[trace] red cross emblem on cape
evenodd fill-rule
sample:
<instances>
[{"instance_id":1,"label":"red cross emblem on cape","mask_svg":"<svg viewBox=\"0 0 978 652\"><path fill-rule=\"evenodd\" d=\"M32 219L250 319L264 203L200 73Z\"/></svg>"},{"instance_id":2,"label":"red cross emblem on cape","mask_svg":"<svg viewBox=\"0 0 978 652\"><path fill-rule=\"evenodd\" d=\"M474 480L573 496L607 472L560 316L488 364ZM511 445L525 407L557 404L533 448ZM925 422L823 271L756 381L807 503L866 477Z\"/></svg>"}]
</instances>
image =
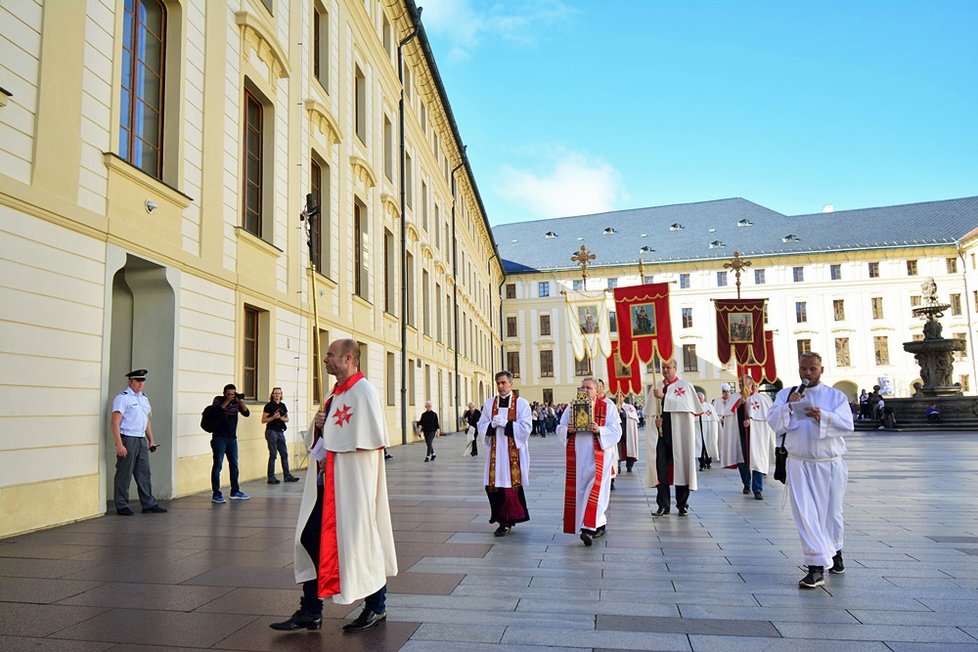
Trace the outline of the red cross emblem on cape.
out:
<instances>
[{"instance_id":1,"label":"red cross emblem on cape","mask_svg":"<svg viewBox=\"0 0 978 652\"><path fill-rule=\"evenodd\" d=\"M751 408L755 410L759 409L760 405L759 401L752 401L751 404Z\"/></svg>"},{"instance_id":2,"label":"red cross emblem on cape","mask_svg":"<svg viewBox=\"0 0 978 652\"><path fill-rule=\"evenodd\" d=\"M334 415L336 419L335 425L342 427L344 423L349 422L352 416L352 411L349 406L344 404Z\"/></svg>"},{"instance_id":3,"label":"red cross emblem on cape","mask_svg":"<svg viewBox=\"0 0 978 652\"><path fill-rule=\"evenodd\" d=\"M676 396L684 396L685 394L685 389L682 387L677 387L674 392Z\"/></svg>"}]
</instances>

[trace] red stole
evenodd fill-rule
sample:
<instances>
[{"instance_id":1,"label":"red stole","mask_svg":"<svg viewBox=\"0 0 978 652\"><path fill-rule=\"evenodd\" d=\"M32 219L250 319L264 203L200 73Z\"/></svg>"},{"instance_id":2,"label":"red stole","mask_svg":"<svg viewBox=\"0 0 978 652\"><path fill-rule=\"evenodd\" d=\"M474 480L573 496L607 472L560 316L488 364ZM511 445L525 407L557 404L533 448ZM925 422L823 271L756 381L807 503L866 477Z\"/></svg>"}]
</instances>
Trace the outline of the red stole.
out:
<instances>
[{"instance_id":1,"label":"red stole","mask_svg":"<svg viewBox=\"0 0 978 652\"><path fill-rule=\"evenodd\" d=\"M341 592L340 581L338 544L336 524L337 518L335 495L335 451L327 451L325 459L317 465L323 476L323 487L320 547L317 576L318 580L318 594L320 598L325 598ZM364 378L362 372L358 372L340 384L335 385L332 393L324 405L322 411L328 414L334 397L348 390L360 380ZM314 436L314 444L322 435L322 430L317 427Z\"/></svg>"},{"instance_id":2,"label":"red stole","mask_svg":"<svg viewBox=\"0 0 978 652\"><path fill-rule=\"evenodd\" d=\"M576 470L576 434L574 441L568 441L566 448L565 493L563 527L563 533L575 534L577 485ZM595 463L595 476L591 491L588 497L583 517L582 527L592 530L596 529L596 516L601 486L605 471L605 457L598 435L592 433L592 445L594 449ZM593 412L594 421L600 427L605 426L607 413L607 403L604 397L598 397L595 402Z\"/></svg>"},{"instance_id":3,"label":"red stole","mask_svg":"<svg viewBox=\"0 0 978 652\"><path fill-rule=\"evenodd\" d=\"M518 450L515 444L515 438L507 437L508 451L508 458L510 465L511 485L514 489L521 484L521 473ZM490 425L493 429L493 436L490 441L489 460L489 487L496 487L496 446L495 427ZM511 393L507 415L507 419L510 423L516 420L516 409L517 397ZM493 401L491 417L495 417L498 413L498 402L500 397L496 396Z\"/></svg>"}]
</instances>

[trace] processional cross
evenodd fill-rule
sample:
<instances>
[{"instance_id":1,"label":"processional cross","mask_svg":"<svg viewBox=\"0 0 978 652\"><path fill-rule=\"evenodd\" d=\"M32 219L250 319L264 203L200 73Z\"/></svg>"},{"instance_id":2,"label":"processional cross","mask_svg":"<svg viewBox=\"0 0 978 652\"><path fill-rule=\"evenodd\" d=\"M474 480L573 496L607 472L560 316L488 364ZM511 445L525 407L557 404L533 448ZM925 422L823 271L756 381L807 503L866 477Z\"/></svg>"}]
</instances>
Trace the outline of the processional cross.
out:
<instances>
[{"instance_id":1,"label":"processional cross","mask_svg":"<svg viewBox=\"0 0 978 652\"><path fill-rule=\"evenodd\" d=\"M741 277L741 270L746 268L752 266L751 262L740 257L740 251L735 251L733 257L730 262L724 263L722 267L734 270L736 282L737 298L740 299Z\"/></svg>"},{"instance_id":2,"label":"processional cross","mask_svg":"<svg viewBox=\"0 0 978 652\"><path fill-rule=\"evenodd\" d=\"M585 245L581 245L580 250L576 252L571 256L570 260L576 263L580 266L583 279L586 285L587 273L587 268L590 262L596 259L596 254L588 251Z\"/></svg>"}]
</instances>

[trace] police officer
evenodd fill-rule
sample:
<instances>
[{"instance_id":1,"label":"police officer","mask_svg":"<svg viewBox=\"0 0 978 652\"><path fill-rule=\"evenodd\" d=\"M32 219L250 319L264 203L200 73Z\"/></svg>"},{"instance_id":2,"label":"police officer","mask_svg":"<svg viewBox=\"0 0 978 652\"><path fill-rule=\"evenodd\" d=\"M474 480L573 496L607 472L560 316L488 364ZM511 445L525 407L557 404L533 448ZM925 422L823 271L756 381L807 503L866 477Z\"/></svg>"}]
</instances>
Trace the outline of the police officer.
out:
<instances>
[{"instance_id":1,"label":"police officer","mask_svg":"<svg viewBox=\"0 0 978 652\"><path fill-rule=\"evenodd\" d=\"M117 460L114 484L114 501L118 515L131 516L133 512L128 505L129 487L134 474L143 513L164 513L168 511L158 504L151 491L151 476L148 455L158 448L153 436L149 416L152 408L143 390L148 370L136 369L127 373L128 387L116 396L113 401L110 425L115 443Z\"/></svg>"}]
</instances>

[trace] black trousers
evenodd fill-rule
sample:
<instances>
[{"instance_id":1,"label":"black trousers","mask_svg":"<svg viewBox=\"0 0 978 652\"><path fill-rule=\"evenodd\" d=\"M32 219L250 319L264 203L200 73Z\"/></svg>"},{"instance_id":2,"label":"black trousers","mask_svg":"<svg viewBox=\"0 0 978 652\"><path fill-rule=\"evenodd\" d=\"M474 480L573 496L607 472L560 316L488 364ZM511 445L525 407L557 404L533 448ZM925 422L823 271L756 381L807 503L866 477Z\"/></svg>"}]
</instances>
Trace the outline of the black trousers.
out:
<instances>
[{"instance_id":1,"label":"black trousers","mask_svg":"<svg viewBox=\"0 0 978 652\"><path fill-rule=\"evenodd\" d=\"M433 447L433 442L436 437L437 431L424 431L423 434L427 449L426 455L429 457L433 456L435 453Z\"/></svg>"},{"instance_id":2,"label":"black trousers","mask_svg":"<svg viewBox=\"0 0 978 652\"><path fill-rule=\"evenodd\" d=\"M673 462L673 445L671 433L671 427L667 426L669 415L663 414L663 436L658 438L656 448L656 471L658 482L656 489L656 502L659 507L669 508L671 503L668 476L669 469ZM676 485L675 490L677 508L684 509L688 508L688 500L690 491L688 485Z\"/></svg>"}]
</instances>

